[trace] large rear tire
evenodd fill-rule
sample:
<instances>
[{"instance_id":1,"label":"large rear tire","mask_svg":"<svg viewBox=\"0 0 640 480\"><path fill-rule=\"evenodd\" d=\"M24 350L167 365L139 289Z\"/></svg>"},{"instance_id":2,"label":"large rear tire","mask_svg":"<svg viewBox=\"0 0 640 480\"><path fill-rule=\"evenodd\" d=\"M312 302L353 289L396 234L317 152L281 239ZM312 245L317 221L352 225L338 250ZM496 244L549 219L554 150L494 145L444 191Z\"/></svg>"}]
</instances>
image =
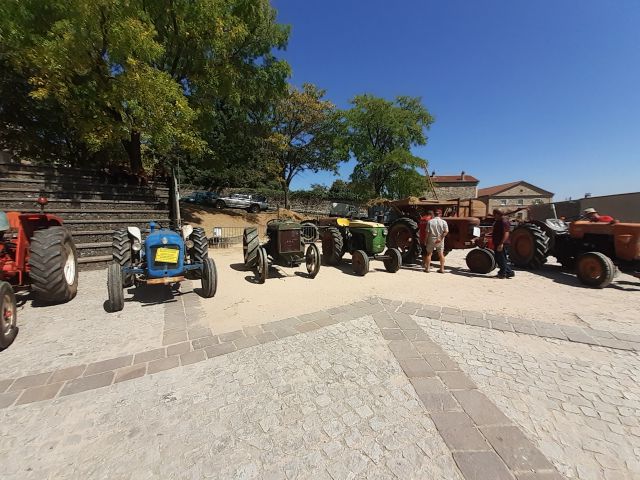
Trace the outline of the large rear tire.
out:
<instances>
[{"instance_id":1,"label":"large rear tire","mask_svg":"<svg viewBox=\"0 0 640 480\"><path fill-rule=\"evenodd\" d=\"M119 230L114 233L112 241L112 253L113 261L117 262L123 268L132 266L132 255L131 242L127 230ZM131 287L134 283L134 275L130 273L126 274L123 274L123 284L124 288Z\"/></svg>"},{"instance_id":2,"label":"large rear tire","mask_svg":"<svg viewBox=\"0 0 640 480\"><path fill-rule=\"evenodd\" d=\"M190 249L189 253L191 260L195 263L204 263L208 257L208 240L205 231L202 227L195 227L189 238L195 245ZM187 272L187 278L192 279L201 279L203 274L203 270L191 270Z\"/></svg>"},{"instance_id":3,"label":"large rear tire","mask_svg":"<svg viewBox=\"0 0 640 480\"><path fill-rule=\"evenodd\" d=\"M207 256L203 262L203 268L201 276L201 280L202 296L205 298L211 298L215 296L217 289L217 271L215 263L213 259Z\"/></svg>"},{"instance_id":4,"label":"large rear tire","mask_svg":"<svg viewBox=\"0 0 640 480\"><path fill-rule=\"evenodd\" d=\"M123 281L122 270L119 264L114 262L109 265L107 274L108 302L108 308L109 312L117 312L122 310L124 306L124 300Z\"/></svg>"},{"instance_id":5,"label":"large rear tire","mask_svg":"<svg viewBox=\"0 0 640 480\"><path fill-rule=\"evenodd\" d=\"M8 282L0 281L0 350L6 349L14 340L18 332L17 321L17 308L15 295L11 286Z\"/></svg>"},{"instance_id":6,"label":"large rear tire","mask_svg":"<svg viewBox=\"0 0 640 480\"><path fill-rule=\"evenodd\" d=\"M369 258L365 251L359 250L355 250L352 254L352 267L355 273L359 276L364 276L368 273L369 269Z\"/></svg>"},{"instance_id":7,"label":"large rear tire","mask_svg":"<svg viewBox=\"0 0 640 480\"><path fill-rule=\"evenodd\" d=\"M476 248L469 252L466 257L466 264L471 272L481 274L488 274L496 268L496 263L495 256L492 250L484 248Z\"/></svg>"},{"instance_id":8,"label":"large rear tire","mask_svg":"<svg viewBox=\"0 0 640 480\"><path fill-rule=\"evenodd\" d=\"M396 220L389 226L386 244L388 248L396 248L400 250L403 264L414 264L419 252L419 245L418 226L415 221L407 217L403 217Z\"/></svg>"},{"instance_id":9,"label":"large rear tire","mask_svg":"<svg viewBox=\"0 0 640 480\"><path fill-rule=\"evenodd\" d=\"M320 265L321 261L320 252L316 244L312 242L308 247L306 251L305 258L305 262L308 275L312 279L316 277L320 269Z\"/></svg>"},{"instance_id":10,"label":"large rear tire","mask_svg":"<svg viewBox=\"0 0 640 480\"><path fill-rule=\"evenodd\" d=\"M257 227L248 227L244 229L243 238L243 244L244 264L247 269L255 268L258 258L258 253L260 246Z\"/></svg>"},{"instance_id":11,"label":"large rear tire","mask_svg":"<svg viewBox=\"0 0 640 480\"><path fill-rule=\"evenodd\" d=\"M399 250L395 248L388 248L384 255L388 257L383 261L386 271L390 273L395 273L399 270L402 265L402 258L401 254Z\"/></svg>"},{"instance_id":12,"label":"large rear tire","mask_svg":"<svg viewBox=\"0 0 640 480\"><path fill-rule=\"evenodd\" d=\"M344 241L341 233L339 229L334 227L328 227L323 230L321 235L322 243L322 257L327 265L340 265L344 252Z\"/></svg>"},{"instance_id":13,"label":"large rear tire","mask_svg":"<svg viewBox=\"0 0 640 480\"><path fill-rule=\"evenodd\" d=\"M76 247L68 230L61 226L53 226L42 230L35 231L31 240L29 261L30 265L30 276L32 288L37 300L46 303L61 303L68 302L76 296L78 285L78 275Z\"/></svg>"},{"instance_id":14,"label":"large rear tire","mask_svg":"<svg viewBox=\"0 0 640 480\"><path fill-rule=\"evenodd\" d=\"M517 227L511 232L510 239L511 246L509 253L512 262L517 266L532 269L538 269L545 263L549 249L549 238L539 226L532 224L524 224Z\"/></svg>"},{"instance_id":15,"label":"large rear tire","mask_svg":"<svg viewBox=\"0 0 640 480\"><path fill-rule=\"evenodd\" d=\"M605 255L599 252L588 252L578 257L576 267L578 279L585 285L595 288L603 288L609 285L614 279L616 272L616 268L611 259Z\"/></svg>"}]
</instances>

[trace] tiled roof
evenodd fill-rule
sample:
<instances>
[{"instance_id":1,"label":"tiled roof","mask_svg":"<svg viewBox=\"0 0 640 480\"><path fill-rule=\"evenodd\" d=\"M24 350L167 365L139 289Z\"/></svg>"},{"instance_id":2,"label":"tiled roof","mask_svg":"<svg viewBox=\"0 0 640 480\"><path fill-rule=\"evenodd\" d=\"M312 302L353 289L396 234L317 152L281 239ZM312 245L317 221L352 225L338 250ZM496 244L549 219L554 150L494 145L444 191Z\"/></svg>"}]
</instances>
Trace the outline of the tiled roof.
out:
<instances>
[{"instance_id":1,"label":"tiled roof","mask_svg":"<svg viewBox=\"0 0 640 480\"><path fill-rule=\"evenodd\" d=\"M515 187L523 181L516 181L512 182L495 186L484 188L478 189L478 197L486 196L490 196L494 195L503 191Z\"/></svg>"},{"instance_id":2,"label":"tiled roof","mask_svg":"<svg viewBox=\"0 0 640 480\"><path fill-rule=\"evenodd\" d=\"M430 177L433 182L438 184L443 183L455 183L464 182L473 183L477 183L480 181L473 176L466 174L464 176L464 181L460 175L433 175Z\"/></svg>"}]
</instances>

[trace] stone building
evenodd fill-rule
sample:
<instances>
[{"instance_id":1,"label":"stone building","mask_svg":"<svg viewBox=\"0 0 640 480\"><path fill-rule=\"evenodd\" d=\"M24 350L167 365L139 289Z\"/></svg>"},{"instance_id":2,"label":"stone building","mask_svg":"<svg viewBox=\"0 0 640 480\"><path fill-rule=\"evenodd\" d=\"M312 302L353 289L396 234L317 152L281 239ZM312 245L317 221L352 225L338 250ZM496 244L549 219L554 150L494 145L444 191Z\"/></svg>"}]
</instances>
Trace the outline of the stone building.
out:
<instances>
[{"instance_id":1,"label":"stone building","mask_svg":"<svg viewBox=\"0 0 640 480\"><path fill-rule=\"evenodd\" d=\"M518 181L490 187L478 189L478 200L482 201L487 207L487 212L490 214L495 208L499 208L507 210L513 210L525 206L541 204L548 204L552 202L553 193L533 185L524 181ZM516 217L526 221L527 218L527 211L521 211L516 214Z\"/></svg>"},{"instance_id":2,"label":"stone building","mask_svg":"<svg viewBox=\"0 0 640 480\"><path fill-rule=\"evenodd\" d=\"M458 175L435 175L435 171L431 174L430 179L436 194L437 200L447 200L460 199L462 200L475 199L477 195L477 188L479 180L463 171ZM430 198L434 196L432 192L425 192L425 197Z\"/></svg>"}]
</instances>

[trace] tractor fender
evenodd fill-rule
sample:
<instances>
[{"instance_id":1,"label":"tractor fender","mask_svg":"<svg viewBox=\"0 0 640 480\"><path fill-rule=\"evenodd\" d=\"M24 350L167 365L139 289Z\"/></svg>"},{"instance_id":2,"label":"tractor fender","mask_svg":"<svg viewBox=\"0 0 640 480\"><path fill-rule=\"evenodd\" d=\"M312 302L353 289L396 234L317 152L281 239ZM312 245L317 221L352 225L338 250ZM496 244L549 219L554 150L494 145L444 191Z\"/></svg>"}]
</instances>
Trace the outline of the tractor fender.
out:
<instances>
[{"instance_id":1,"label":"tractor fender","mask_svg":"<svg viewBox=\"0 0 640 480\"><path fill-rule=\"evenodd\" d=\"M182 235L184 240L186 241L190 236L193 232L193 230L194 230L192 225L187 224L187 225L182 226Z\"/></svg>"},{"instance_id":2,"label":"tractor fender","mask_svg":"<svg viewBox=\"0 0 640 480\"><path fill-rule=\"evenodd\" d=\"M142 238L140 229L134 226L130 226L126 228L129 235L140 242L142 242Z\"/></svg>"}]
</instances>

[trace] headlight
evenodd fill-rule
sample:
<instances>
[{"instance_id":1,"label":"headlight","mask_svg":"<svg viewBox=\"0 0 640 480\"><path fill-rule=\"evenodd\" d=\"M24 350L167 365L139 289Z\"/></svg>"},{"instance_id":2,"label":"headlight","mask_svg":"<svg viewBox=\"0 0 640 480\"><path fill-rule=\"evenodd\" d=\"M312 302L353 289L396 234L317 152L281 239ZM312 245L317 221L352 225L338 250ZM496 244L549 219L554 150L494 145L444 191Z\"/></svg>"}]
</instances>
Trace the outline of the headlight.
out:
<instances>
[{"instance_id":1,"label":"headlight","mask_svg":"<svg viewBox=\"0 0 640 480\"><path fill-rule=\"evenodd\" d=\"M190 249L194 247L194 242L190 239L185 242L185 244L187 249Z\"/></svg>"},{"instance_id":2,"label":"headlight","mask_svg":"<svg viewBox=\"0 0 640 480\"><path fill-rule=\"evenodd\" d=\"M142 246L142 244L138 241L137 240L133 242L132 246L132 250L135 252L137 252L141 250Z\"/></svg>"},{"instance_id":3,"label":"headlight","mask_svg":"<svg viewBox=\"0 0 640 480\"><path fill-rule=\"evenodd\" d=\"M169 242L168 241L167 237L162 237L161 239L161 243L164 245L165 245Z\"/></svg>"},{"instance_id":4,"label":"headlight","mask_svg":"<svg viewBox=\"0 0 640 480\"><path fill-rule=\"evenodd\" d=\"M388 234L388 230L389 229L385 228L383 230L383 236L387 236Z\"/></svg>"},{"instance_id":5,"label":"headlight","mask_svg":"<svg viewBox=\"0 0 640 480\"><path fill-rule=\"evenodd\" d=\"M373 230L372 235L374 237L376 237L378 233L376 230Z\"/></svg>"}]
</instances>

